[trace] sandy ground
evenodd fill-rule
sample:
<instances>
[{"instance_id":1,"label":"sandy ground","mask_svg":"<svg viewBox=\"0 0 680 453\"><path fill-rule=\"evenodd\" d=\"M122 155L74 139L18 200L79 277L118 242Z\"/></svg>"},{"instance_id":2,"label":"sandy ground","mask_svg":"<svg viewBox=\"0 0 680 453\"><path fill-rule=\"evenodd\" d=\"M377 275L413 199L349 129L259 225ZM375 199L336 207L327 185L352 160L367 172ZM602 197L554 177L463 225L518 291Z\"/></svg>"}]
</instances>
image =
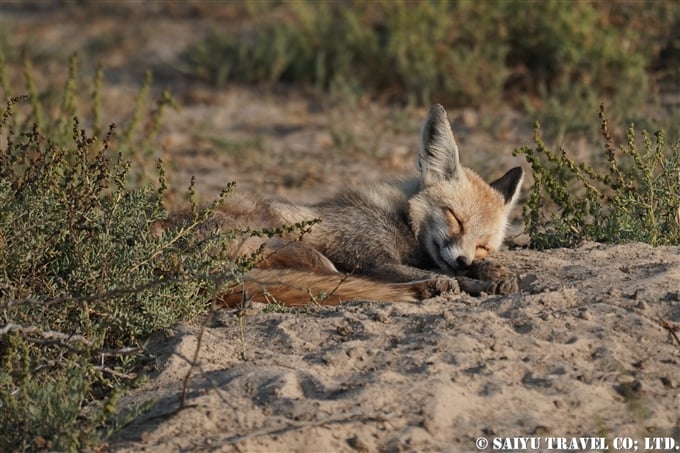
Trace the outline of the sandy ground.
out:
<instances>
[{"instance_id":1,"label":"sandy ground","mask_svg":"<svg viewBox=\"0 0 680 453\"><path fill-rule=\"evenodd\" d=\"M521 276L522 292L507 296L450 295L411 304L353 302L334 308L313 307L303 312L266 312L264 306L254 306L241 316L227 310L216 313L206 326L183 325L152 340L148 350L157 360L157 375L122 400L122 411L149 400L155 403L110 440L111 451L308 451L476 451L475 440L531 435L543 442L538 450L546 451L549 437L604 437L609 448L619 438L674 437L680 446L680 344L670 331L680 323L680 247L654 248L640 244L609 246L587 243L576 249L539 252L524 250L504 251L494 256ZM190 175L197 175L199 191L208 199L229 181L239 181L239 189L307 201L329 195L344 185L413 171L418 130L426 112L423 108L378 105L363 97L339 103L292 90L229 86L219 90L178 75L174 62L179 51L220 19L235 27L228 3L219 15L204 7L187 14L183 2L174 8L115 6L61 9L53 6L33 13L3 1L1 20L12 28L6 39L12 56L28 50L36 59L38 85L62 87L69 53L79 50L85 77L101 61L105 68L104 121L127 119L147 66L156 72L155 94L166 84L180 101L181 110L167 113L157 148L168 164L172 185L186 188ZM521 161L510 156L514 147L531 144L531 121L510 110L449 110L464 163L491 180ZM585 156L593 150L582 142L564 144L574 155ZM198 363L181 391L202 331ZM10 62L10 79L21 80L21 64ZM511 236L522 231L518 208ZM575 448L570 451L604 450L598 445ZM186 406L178 411L184 393Z\"/></svg>"},{"instance_id":2,"label":"sandy ground","mask_svg":"<svg viewBox=\"0 0 680 453\"><path fill-rule=\"evenodd\" d=\"M241 317L223 310L204 331L198 364L187 384L186 407L179 411L183 382L196 349L200 327L183 326L152 346L160 364L160 374L126 400L129 405L155 398L155 406L118 434L112 444L115 450L132 451L473 451L478 437L534 436L546 442L547 437L605 437L610 447L618 437L680 436L680 345L659 320L680 321L680 247L653 248L642 244L614 246L587 243L574 250L502 252L496 258L517 271L523 281L521 294L475 298L467 295L449 295L411 304L355 302L332 308L315 308L306 313L265 313L259 305Z\"/></svg>"}]
</instances>

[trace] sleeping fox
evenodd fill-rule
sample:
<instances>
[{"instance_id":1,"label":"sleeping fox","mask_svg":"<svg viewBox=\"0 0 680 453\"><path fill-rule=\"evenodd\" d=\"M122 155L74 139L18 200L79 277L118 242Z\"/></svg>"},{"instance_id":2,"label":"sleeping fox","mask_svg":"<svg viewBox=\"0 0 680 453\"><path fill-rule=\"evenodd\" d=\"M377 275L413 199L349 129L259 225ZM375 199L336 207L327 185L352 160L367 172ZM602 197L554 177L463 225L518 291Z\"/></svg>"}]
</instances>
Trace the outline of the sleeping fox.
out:
<instances>
[{"instance_id":1,"label":"sleeping fox","mask_svg":"<svg viewBox=\"0 0 680 453\"><path fill-rule=\"evenodd\" d=\"M233 306L246 300L266 302L278 301L287 305L303 305L313 301L324 304L335 304L349 300L411 301L443 293L462 290L474 295L482 293L507 293L518 291L517 279L502 268L484 260L488 254L501 246L510 211L518 197L524 172L521 167L514 168L489 185L473 171L461 165L457 146L444 107L433 105L423 126L417 164L419 177L393 182L377 182L342 192L330 199L309 205L299 205L280 200L265 200L240 196L232 197L214 214L210 222L226 231L244 228L271 228L317 219L321 221L299 238L286 237L271 239L245 237L234 244L230 252L235 257L261 249L261 258L256 267L241 278L217 302Z\"/></svg>"}]
</instances>

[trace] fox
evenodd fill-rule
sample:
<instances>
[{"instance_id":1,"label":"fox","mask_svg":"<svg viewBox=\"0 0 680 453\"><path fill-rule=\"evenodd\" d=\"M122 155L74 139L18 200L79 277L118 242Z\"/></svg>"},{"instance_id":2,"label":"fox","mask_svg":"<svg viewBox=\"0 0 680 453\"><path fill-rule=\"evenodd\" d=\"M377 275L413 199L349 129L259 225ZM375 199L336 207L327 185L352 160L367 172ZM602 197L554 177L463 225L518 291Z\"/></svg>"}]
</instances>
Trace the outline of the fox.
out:
<instances>
[{"instance_id":1,"label":"fox","mask_svg":"<svg viewBox=\"0 0 680 453\"><path fill-rule=\"evenodd\" d=\"M260 258L256 266L240 278L216 299L215 304L233 306L251 302L279 302L289 306L299 306L314 302L324 305L332 305L351 300L410 302L442 294L464 291L474 296L482 294L506 294L518 291L518 279L512 273L488 260L488 255L501 247L511 211L519 196L524 175L522 167L512 168L497 180L487 183L471 169L461 165L459 152L446 111L439 103L430 108L421 130L417 161L418 176L392 181L378 181L343 190L331 198L310 204L298 204L282 199L265 199L241 195L230 198L213 213L212 225L224 230L268 228L297 224L314 219L321 220L298 238L290 235L273 238L244 237L235 242L229 252L234 258L260 250Z\"/></svg>"}]
</instances>

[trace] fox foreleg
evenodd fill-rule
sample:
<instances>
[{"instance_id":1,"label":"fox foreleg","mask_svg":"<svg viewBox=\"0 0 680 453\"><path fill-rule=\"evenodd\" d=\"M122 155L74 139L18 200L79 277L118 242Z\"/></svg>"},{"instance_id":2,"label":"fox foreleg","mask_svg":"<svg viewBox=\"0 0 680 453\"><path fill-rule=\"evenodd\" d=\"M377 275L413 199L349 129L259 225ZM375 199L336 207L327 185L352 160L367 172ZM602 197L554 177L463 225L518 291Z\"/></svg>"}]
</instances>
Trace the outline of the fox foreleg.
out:
<instances>
[{"instance_id":1,"label":"fox foreleg","mask_svg":"<svg viewBox=\"0 0 680 453\"><path fill-rule=\"evenodd\" d=\"M406 284L413 289L418 297L422 299L448 293L459 293L461 290L476 297L483 293L492 294L509 294L518 292L519 286L517 277L505 267L491 261L484 260L473 262L464 275L449 275L425 270L402 264L386 265L372 271L370 276L386 281Z\"/></svg>"}]
</instances>

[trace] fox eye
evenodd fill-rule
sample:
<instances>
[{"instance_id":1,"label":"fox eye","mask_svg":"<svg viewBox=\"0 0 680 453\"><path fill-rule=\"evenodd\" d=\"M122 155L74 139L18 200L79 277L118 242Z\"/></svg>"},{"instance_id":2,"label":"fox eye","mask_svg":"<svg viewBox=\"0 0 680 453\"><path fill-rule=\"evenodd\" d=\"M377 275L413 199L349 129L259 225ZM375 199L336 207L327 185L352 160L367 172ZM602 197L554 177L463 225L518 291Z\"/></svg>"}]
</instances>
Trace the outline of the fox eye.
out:
<instances>
[{"instance_id":1,"label":"fox eye","mask_svg":"<svg viewBox=\"0 0 680 453\"><path fill-rule=\"evenodd\" d=\"M456 235L461 233L463 228L462 224L450 208L444 208L446 219L449 226L449 235Z\"/></svg>"},{"instance_id":2,"label":"fox eye","mask_svg":"<svg viewBox=\"0 0 680 453\"><path fill-rule=\"evenodd\" d=\"M489 253L489 249L485 246L477 246L476 249L475 254L475 258L480 259L487 257Z\"/></svg>"}]
</instances>

